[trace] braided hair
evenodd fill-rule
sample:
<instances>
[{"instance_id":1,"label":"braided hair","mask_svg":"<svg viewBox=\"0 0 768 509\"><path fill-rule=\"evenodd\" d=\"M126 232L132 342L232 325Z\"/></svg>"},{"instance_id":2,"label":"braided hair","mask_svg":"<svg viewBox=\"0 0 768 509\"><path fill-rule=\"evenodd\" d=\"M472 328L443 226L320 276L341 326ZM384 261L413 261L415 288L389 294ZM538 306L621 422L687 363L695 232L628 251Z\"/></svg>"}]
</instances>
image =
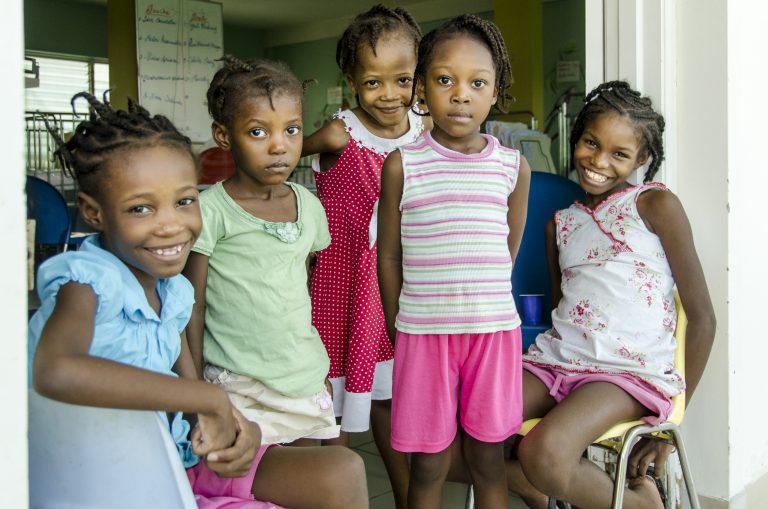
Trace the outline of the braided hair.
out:
<instances>
[{"instance_id":1,"label":"braided hair","mask_svg":"<svg viewBox=\"0 0 768 509\"><path fill-rule=\"evenodd\" d=\"M422 36L420 27L411 14L405 9L401 7L392 8L377 4L367 11L356 16L352 23L348 26L337 43L336 52L336 62L342 73L352 75L357 62L357 52L361 45L368 44L376 56L376 44L383 34L401 31L413 42L415 54Z\"/></svg>"},{"instance_id":2,"label":"braided hair","mask_svg":"<svg viewBox=\"0 0 768 509\"><path fill-rule=\"evenodd\" d=\"M498 97L497 108L502 112L506 111L506 103L515 99L506 93L511 81L511 68L505 43L501 32L494 23L472 14L465 14L454 18L428 33L421 41L418 52L419 57L415 73L414 92L418 82L425 83L427 70L436 47L442 41L461 35L467 35L473 37L488 48L491 54L495 70L495 81L494 86Z\"/></svg>"},{"instance_id":3,"label":"braided hair","mask_svg":"<svg viewBox=\"0 0 768 509\"><path fill-rule=\"evenodd\" d=\"M649 155L652 159L645 175L644 182L651 182L658 170L664 157L663 138L665 123L663 116L654 110L651 99L643 96L624 81L611 81L599 85L586 96L584 106L576 118L572 128L570 141L571 153L573 153L577 142L581 137L587 125L599 116L609 113L617 114L632 121L641 143L641 153Z\"/></svg>"},{"instance_id":4,"label":"braided hair","mask_svg":"<svg viewBox=\"0 0 768 509\"><path fill-rule=\"evenodd\" d=\"M224 125L230 125L238 110L238 106L244 99L262 96L266 96L272 108L274 108L273 100L277 95L286 94L294 97L302 103L307 83L300 82L284 63L257 59L241 60L231 55L224 55L220 60L224 62L224 66L215 73L207 92L208 109L213 120Z\"/></svg>"},{"instance_id":5,"label":"braided hair","mask_svg":"<svg viewBox=\"0 0 768 509\"><path fill-rule=\"evenodd\" d=\"M192 160L196 161L191 145L191 140L180 132L169 119L161 115L152 116L146 109L128 98L128 110L114 110L108 101L105 93L102 102L88 92L79 92L72 97L71 102L74 112L74 104L77 99L83 98L89 103L91 111L88 119L78 124L72 137L66 143L44 117L45 123L57 146L54 155L61 165L65 174L76 180L80 190L95 197L101 186L101 180L105 173L104 169L119 156L123 156L126 151L162 145L177 149L189 155Z\"/></svg>"}]
</instances>

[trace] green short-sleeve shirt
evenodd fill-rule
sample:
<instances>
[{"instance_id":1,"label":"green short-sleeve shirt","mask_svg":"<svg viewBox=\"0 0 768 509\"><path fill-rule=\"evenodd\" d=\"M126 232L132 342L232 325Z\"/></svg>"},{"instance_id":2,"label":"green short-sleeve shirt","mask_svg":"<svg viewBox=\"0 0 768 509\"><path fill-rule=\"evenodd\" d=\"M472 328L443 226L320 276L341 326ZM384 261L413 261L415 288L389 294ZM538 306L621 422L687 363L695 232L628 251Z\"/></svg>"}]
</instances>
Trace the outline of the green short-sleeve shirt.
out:
<instances>
[{"instance_id":1,"label":"green short-sleeve shirt","mask_svg":"<svg viewBox=\"0 0 768 509\"><path fill-rule=\"evenodd\" d=\"M330 237L325 212L318 199L302 186L287 182L295 194L298 208L298 222L289 224L264 221L248 213L227 194L222 184L218 183L199 195L204 229L192 250L209 257L203 353L206 362L258 380L270 388L290 397L308 396L321 390L329 369L329 359L318 333L311 323L311 305L307 284L306 259L309 253L321 250L329 245ZM288 229L287 240L277 238Z\"/></svg>"}]
</instances>

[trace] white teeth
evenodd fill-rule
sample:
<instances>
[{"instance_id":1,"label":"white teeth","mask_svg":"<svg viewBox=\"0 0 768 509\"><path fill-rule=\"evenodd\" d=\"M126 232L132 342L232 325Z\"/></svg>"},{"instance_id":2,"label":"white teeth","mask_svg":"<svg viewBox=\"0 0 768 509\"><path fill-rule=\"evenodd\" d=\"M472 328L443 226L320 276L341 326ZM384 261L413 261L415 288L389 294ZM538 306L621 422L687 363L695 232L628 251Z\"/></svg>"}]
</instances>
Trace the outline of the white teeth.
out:
<instances>
[{"instance_id":1,"label":"white teeth","mask_svg":"<svg viewBox=\"0 0 768 509\"><path fill-rule=\"evenodd\" d=\"M588 178L595 181L599 183L603 183L607 181L608 179L607 177L598 173L592 171L586 168L584 168L584 170Z\"/></svg>"},{"instance_id":2,"label":"white teeth","mask_svg":"<svg viewBox=\"0 0 768 509\"><path fill-rule=\"evenodd\" d=\"M180 254L182 250L183 245L179 245L174 247L163 249L150 249L150 251L158 255L163 256L171 256Z\"/></svg>"}]
</instances>

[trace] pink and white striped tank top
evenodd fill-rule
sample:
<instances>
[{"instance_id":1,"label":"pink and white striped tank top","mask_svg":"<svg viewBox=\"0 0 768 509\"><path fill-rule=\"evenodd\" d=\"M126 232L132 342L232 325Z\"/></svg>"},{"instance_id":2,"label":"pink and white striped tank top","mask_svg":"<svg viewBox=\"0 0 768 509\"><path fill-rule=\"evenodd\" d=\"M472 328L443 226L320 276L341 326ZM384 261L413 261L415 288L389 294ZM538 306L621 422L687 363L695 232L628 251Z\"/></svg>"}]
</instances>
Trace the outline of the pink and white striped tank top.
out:
<instances>
[{"instance_id":1,"label":"pink and white striped tank top","mask_svg":"<svg viewBox=\"0 0 768 509\"><path fill-rule=\"evenodd\" d=\"M467 155L441 146L427 132L415 142L400 148L404 175L404 186L400 208L402 212L401 227L403 282L396 325L398 330L414 334L452 334L493 332L513 329L521 324L511 295L511 275L513 266L508 247L509 227L507 223L508 199L516 184L519 168L520 156L519 151L501 146L496 138L483 134L488 143L481 152Z\"/></svg>"}]
</instances>

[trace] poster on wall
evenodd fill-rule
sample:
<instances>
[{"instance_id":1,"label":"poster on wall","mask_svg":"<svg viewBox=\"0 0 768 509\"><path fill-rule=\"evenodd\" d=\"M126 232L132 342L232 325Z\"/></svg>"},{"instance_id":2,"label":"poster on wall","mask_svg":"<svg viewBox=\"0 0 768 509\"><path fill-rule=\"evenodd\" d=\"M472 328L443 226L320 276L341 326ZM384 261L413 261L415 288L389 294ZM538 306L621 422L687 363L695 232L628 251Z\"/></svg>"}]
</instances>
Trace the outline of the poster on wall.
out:
<instances>
[{"instance_id":1,"label":"poster on wall","mask_svg":"<svg viewBox=\"0 0 768 509\"><path fill-rule=\"evenodd\" d=\"M153 114L162 114L171 119L178 128L195 142L201 143L211 139L210 118L207 111L206 92L213 75L220 66L218 60L223 54L222 4L199 0L136 0L138 77L139 102Z\"/></svg>"}]
</instances>

